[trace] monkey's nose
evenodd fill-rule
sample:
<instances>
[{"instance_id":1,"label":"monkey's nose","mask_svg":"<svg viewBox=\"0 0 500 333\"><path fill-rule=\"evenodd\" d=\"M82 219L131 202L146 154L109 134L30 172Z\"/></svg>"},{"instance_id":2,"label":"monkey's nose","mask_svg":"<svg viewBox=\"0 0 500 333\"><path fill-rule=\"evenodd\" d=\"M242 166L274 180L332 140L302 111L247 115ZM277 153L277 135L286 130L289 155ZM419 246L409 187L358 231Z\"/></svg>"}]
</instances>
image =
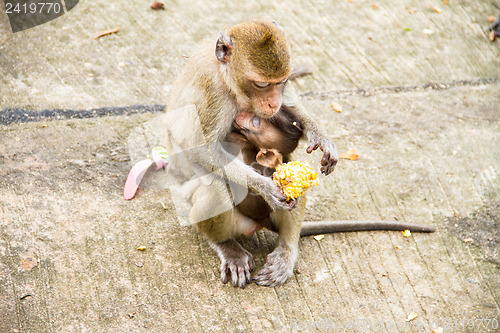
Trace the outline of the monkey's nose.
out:
<instances>
[{"instance_id":1,"label":"monkey's nose","mask_svg":"<svg viewBox=\"0 0 500 333\"><path fill-rule=\"evenodd\" d=\"M276 113L279 109L281 105L281 103L279 103L272 101L273 102L268 102L268 109L271 114L272 114Z\"/></svg>"},{"instance_id":2,"label":"monkey's nose","mask_svg":"<svg viewBox=\"0 0 500 333\"><path fill-rule=\"evenodd\" d=\"M267 112L268 117L270 117L277 113L279 109L279 108L271 106L270 104L267 109L267 110L266 114Z\"/></svg>"}]
</instances>

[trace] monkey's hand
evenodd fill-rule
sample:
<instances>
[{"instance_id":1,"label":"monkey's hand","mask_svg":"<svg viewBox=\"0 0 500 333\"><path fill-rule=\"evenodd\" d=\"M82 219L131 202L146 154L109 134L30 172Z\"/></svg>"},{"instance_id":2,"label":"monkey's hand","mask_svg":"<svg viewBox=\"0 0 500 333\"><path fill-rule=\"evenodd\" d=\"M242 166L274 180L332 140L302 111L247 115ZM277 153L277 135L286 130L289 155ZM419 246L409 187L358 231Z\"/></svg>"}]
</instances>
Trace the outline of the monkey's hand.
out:
<instances>
[{"instance_id":1,"label":"monkey's hand","mask_svg":"<svg viewBox=\"0 0 500 333\"><path fill-rule=\"evenodd\" d=\"M321 161L321 172L326 175L330 174L334 169L338 161L338 154L335 146L333 142L327 138L314 131L308 132L309 145L306 150L307 153L310 153L318 148L320 148L323 153L323 157Z\"/></svg>"},{"instance_id":2,"label":"monkey's hand","mask_svg":"<svg viewBox=\"0 0 500 333\"><path fill-rule=\"evenodd\" d=\"M259 193L270 206L274 210L285 210L289 211L296 207L298 200L291 200L287 203L287 198L279 187L269 178L265 177L263 182L264 188L257 192Z\"/></svg>"}]
</instances>

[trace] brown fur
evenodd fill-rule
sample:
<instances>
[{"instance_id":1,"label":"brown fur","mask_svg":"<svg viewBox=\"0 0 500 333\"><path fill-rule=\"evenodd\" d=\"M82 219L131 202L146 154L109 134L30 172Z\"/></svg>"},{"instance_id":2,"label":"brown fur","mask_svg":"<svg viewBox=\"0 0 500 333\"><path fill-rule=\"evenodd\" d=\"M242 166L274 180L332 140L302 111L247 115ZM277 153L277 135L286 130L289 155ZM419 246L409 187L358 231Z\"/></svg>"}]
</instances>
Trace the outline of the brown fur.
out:
<instances>
[{"instance_id":1,"label":"brown fur","mask_svg":"<svg viewBox=\"0 0 500 333\"><path fill-rule=\"evenodd\" d=\"M290 47L283 31L274 24L267 21L258 20L245 22L234 26L228 31L228 36L232 39L235 49L240 50L231 59L235 67L247 68L246 60L250 62L250 67L256 69L257 74L269 79L277 79L287 77L290 73Z\"/></svg>"},{"instance_id":2,"label":"brown fur","mask_svg":"<svg viewBox=\"0 0 500 333\"><path fill-rule=\"evenodd\" d=\"M276 166L282 162L287 163L290 159L290 155L296 148L300 139L303 135L299 117L292 108L283 105L279 112L269 119L261 119L259 127L253 126L253 121L254 115L246 113L242 116L238 115L235 121L232 132L228 135L227 140L238 145L241 150L243 160L246 164L250 165L258 172L271 178ZM242 214L252 219L257 223L273 231L277 231L277 229L270 219L270 215L272 210L262 197L254 193L249 193L245 199L240 203L236 207ZM268 155L265 159L261 156Z\"/></svg>"},{"instance_id":3,"label":"brown fur","mask_svg":"<svg viewBox=\"0 0 500 333\"><path fill-rule=\"evenodd\" d=\"M239 111L251 112L263 119L272 118L283 105L293 108L309 142L308 153L318 148L323 151L322 170L326 175L332 172L337 160L335 146L319 131L314 121L303 112L298 105L294 105L285 88L285 82L290 74L290 61L289 44L283 32L270 21L248 21L230 28L226 35L222 33L216 42L205 46L195 53L173 86L166 116L167 148L181 157L175 158L176 154L172 154L168 167L178 183L188 183L194 180L194 189L186 196L192 206L190 211L191 223L196 223L198 229L203 232L221 259L221 279L225 283L230 275L234 286L244 287L251 280L250 272L253 268L253 261L250 254L232 238L242 233L251 233L254 223L235 209L227 192L228 183L244 186L261 197L272 208L269 218L279 235L277 247L268 257L266 264L253 278L260 285L275 285L283 283L292 275L298 252L298 242L306 199L288 203L278 187L271 180L240 160L231 158L217 143L223 142L230 133L233 121ZM200 169L207 173L207 179L198 183L196 179ZM282 144L283 151L293 149ZM208 212L220 212L206 218ZM213 208L220 207L226 209L221 211Z\"/></svg>"}]
</instances>

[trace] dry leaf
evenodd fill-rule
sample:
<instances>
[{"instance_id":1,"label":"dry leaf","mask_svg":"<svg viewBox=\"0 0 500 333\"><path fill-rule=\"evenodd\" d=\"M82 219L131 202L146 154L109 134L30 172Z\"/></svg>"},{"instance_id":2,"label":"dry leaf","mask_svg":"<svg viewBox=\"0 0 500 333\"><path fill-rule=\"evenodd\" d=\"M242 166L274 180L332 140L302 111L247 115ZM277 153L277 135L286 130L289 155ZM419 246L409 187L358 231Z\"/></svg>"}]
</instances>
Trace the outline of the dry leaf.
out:
<instances>
[{"instance_id":1,"label":"dry leaf","mask_svg":"<svg viewBox=\"0 0 500 333\"><path fill-rule=\"evenodd\" d=\"M314 238L315 239L318 241L322 240L325 236L323 235L315 235Z\"/></svg>"},{"instance_id":2,"label":"dry leaf","mask_svg":"<svg viewBox=\"0 0 500 333\"><path fill-rule=\"evenodd\" d=\"M463 239L463 242L470 243L468 242L473 242L473 239L471 238L467 238Z\"/></svg>"},{"instance_id":3,"label":"dry leaf","mask_svg":"<svg viewBox=\"0 0 500 333\"><path fill-rule=\"evenodd\" d=\"M372 7L376 9L379 9L380 8L379 5L374 3L373 5L372 3Z\"/></svg>"},{"instance_id":4,"label":"dry leaf","mask_svg":"<svg viewBox=\"0 0 500 333\"><path fill-rule=\"evenodd\" d=\"M359 154L356 149L352 148L346 152L340 155L339 158L343 159L356 160L359 156Z\"/></svg>"},{"instance_id":5,"label":"dry leaf","mask_svg":"<svg viewBox=\"0 0 500 333\"><path fill-rule=\"evenodd\" d=\"M150 7L152 9L156 10L160 10L165 9L164 6L164 4L160 2L153 2Z\"/></svg>"},{"instance_id":6,"label":"dry leaf","mask_svg":"<svg viewBox=\"0 0 500 333\"><path fill-rule=\"evenodd\" d=\"M495 21L496 17L494 16L489 16L488 15L487 20L489 23L493 23Z\"/></svg>"},{"instance_id":7,"label":"dry leaf","mask_svg":"<svg viewBox=\"0 0 500 333\"><path fill-rule=\"evenodd\" d=\"M408 322L409 322L415 319L418 315L415 313L413 312L409 314L406 320Z\"/></svg>"},{"instance_id":8,"label":"dry leaf","mask_svg":"<svg viewBox=\"0 0 500 333\"><path fill-rule=\"evenodd\" d=\"M491 30L488 35L489 40L493 42L495 41L497 36L495 31L493 30Z\"/></svg>"},{"instance_id":9,"label":"dry leaf","mask_svg":"<svg viewBox=\"0 0 500 333\"><path fill-rule=\"evenodd\" d=\"M335 102L332 102L331 105L332 109L336 112L340 113L343 112L343 109L341 105Z\"/></svg>"},{"instance_id":10,"label":"dry leaf","mask_svg":"<svg viewBox=\"0 0 500 333\"><path fill-rule=\"evenodd\" d=\"M410 237L411 235L411 234L410 230L405 230L403 231L402 232L404 237Z\"/></svg>"},{"instance_id":11,"label":"dry leaf","mask_svg":"<svg viewBox=\"0 0 500 333\"><path fill-rule=\"evenodd\" d=\"M137 247L137 250L142 251L146 250L146 246L141 246Z\"/></svg>"},{"instance_id":12,"label":"dry leaf","mask_svg":"<svg viewBox=\"0 0 500 333\"><path fill-rule=\"evenodd\" d=\"M431 8L437 13L441 13L441 10L435 6L431 4Z\"/></svg>"},{"instance_id":13,"label":"dry leaf","mask_svg":"<svg viewBox=\"0 0 500 333\"><path fill-rule=\"evenodd\" d=\"M166 210L167 210L167 206L161 201L160 203L161 203L163 209Z\"/></svg>"},{"instance_id":14,"label":"dry leaf","mask_svg":"<svg viewBox=\"0 0 500 333\"><path fill-rule=\"evenodd\" d=\"M449 4L449 0L442 0L442 1L444 5L448 5Z\"/></svg>"},{"instance_id":15,"label":"dry leaf","mask_svg":"<svg viewBox=\"0 0 500 333\"><path fill-rule=\"evenodd\" d=\"M104 36L111 34L116 33L120 31L120 29L121 28L117 27L116 28L109 30L97 33L94 37L94 39L97 39Z\"/></svg>"},{"instance_id":16,"label":"dry leaf","mask_svg":"<svg viewBox=\"0 0 500 333\"><path fill-rule=\"evenodd\" d=\"M444 331L442 327L439 327L435 329L432 329L432 333L443 333L443 331Z\"/></svg>"}]
</instances>

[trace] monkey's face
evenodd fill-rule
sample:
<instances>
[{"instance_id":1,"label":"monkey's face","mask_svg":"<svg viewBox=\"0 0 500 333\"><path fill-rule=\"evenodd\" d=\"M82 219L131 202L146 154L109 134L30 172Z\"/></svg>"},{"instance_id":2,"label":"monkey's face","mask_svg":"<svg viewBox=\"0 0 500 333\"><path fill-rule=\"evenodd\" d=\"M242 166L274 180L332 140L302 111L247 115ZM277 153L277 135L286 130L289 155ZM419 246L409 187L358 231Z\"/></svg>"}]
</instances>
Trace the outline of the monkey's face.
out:
<instances>
[{"instance_id":1,"label":"monkey's face","mask_svg":"<svg viewBox=\"0 0 500 333\"><path fill-rule=\"evenodd\" d=\"M239 86L246 98L246 105L240 105L241 109L252 111L257 116L261 118L266 119L271 117L278 112L281 107L282 103L283 89L287 79L287 77L283 77L276 79L267 79L261 76L251 73L253 74L246 74L240 82Z\"/></svg>"}]
</instances>

